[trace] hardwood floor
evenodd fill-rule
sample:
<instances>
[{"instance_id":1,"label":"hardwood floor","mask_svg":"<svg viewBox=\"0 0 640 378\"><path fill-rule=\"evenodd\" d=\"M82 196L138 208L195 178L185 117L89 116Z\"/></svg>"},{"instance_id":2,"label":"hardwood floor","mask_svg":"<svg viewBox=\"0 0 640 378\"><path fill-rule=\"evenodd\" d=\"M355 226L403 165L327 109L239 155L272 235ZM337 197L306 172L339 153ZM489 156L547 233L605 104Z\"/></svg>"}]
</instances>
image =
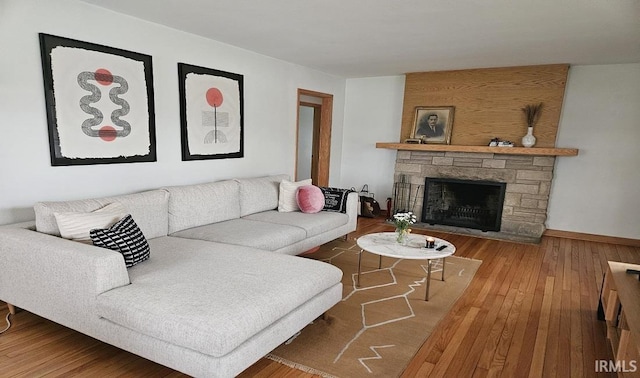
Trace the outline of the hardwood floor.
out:
<instances>
[{"instance_id":1,"label":"hardwood floor","mask_svg":"<svg viewBox=\"0 0 640 378\"><path fill-rule=\"evenodd\" d=\"M418 352L404 372L403 377L479 377L492 376L515 377L596 377L595 361L612 359L605 335L604 323L596 319L599 292L607 260L640 264L640 248L545 236L539 245L522 244L429 231L432 235L448 239L457 246L457 256L479 259L483 262L468 289ZM19 311L12 319L13 326L5 333L0 335L0 376L85 377L89 376L130 377L179 377L184 375L61 326L25 311ZM263 358L242 373L240 377L309 377L313 376ZM392 230L383 220L361 218L354 237L366 233ZM0 329L4 328L6 306L0 302ZM597 377L607 377L606 373L598 373ZM414 229L414 234L426 232Z\"/></svg>"}]
</instances>

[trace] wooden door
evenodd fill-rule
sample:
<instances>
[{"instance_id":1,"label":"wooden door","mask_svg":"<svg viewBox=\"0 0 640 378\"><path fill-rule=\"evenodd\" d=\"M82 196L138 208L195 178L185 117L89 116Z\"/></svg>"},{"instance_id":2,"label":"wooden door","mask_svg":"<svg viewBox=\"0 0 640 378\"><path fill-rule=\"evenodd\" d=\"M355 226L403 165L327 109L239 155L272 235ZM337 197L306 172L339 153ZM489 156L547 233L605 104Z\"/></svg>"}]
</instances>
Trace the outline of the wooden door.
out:
<instances>
[{"instance_id":1,"label":"wooden door","mask_svg":"<svg viewBox=\"0 0 640 378\"><path fill-rule=\"evenodd\" d=\"M314 123L311 171L312 183L319 186L328 186L329 180L331 137L333 95L302 89L298 89L298 110L300 106L314 106ZM297 173L298 155L298 136L296 139L296 171ZM299 111L298 113L298 123L299 121Z\"/></svg>"}]
</instances>

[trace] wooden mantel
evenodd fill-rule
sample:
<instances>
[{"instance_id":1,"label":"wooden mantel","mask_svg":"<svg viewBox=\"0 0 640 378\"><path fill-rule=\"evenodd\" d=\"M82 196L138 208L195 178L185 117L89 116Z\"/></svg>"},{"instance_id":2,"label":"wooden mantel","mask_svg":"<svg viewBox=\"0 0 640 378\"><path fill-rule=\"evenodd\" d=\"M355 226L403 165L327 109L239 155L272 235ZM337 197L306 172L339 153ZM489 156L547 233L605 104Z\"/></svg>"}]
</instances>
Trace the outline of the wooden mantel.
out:
<instances>
[{"instance_id":1,"label":"wooden mantel","mask_svg":"<svg viewBox=\"0 0 640 378\"><path fill-rule=\"evenodd\" d=\"M390 143L392 142L376 142L376 148L415 151L455 152L480 153L506 154L513 155L559 156L578 156L578 149L570 148L544 148L506 147L473 146L457 145L429 144Z\"/></svg>"}]
</instances>

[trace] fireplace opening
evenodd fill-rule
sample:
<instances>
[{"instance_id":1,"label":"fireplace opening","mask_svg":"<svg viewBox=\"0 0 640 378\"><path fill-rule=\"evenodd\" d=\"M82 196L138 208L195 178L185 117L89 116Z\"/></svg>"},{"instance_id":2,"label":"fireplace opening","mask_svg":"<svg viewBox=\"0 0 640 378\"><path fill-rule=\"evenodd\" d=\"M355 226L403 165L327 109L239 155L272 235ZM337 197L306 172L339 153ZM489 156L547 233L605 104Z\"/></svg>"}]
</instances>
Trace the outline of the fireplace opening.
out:
<instances>
[{"instance_id":1,"label":"fireplace opening","mask_svg":"<svg viewBox=\"0 0 640 378\"><path fill-rule=\"evenodd\" d=\"M500 231L502 212L506 183L486 181L477 181L427 177L425 181L424 198L422 216L422 222L433 225L435 224L477 229L484 231Z\"/></svg>"}]
</instances>

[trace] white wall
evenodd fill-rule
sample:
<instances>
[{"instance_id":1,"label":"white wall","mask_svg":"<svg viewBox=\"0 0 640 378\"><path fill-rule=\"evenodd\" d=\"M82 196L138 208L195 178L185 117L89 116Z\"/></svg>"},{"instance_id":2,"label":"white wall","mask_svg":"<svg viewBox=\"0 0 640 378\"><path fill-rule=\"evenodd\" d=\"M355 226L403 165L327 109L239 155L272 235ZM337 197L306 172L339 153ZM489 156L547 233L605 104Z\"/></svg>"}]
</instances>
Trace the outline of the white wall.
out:
<instances>
[{"instance_id":1,"label":"white wall","mask_svg":"<svg viewBox=\"0 0 640 378\"><path fill-rule=\"evenodd\" d=\"M347 188L354 187L359 191L364 184L368 184L370 192L374 194L383 209L386 205L386 198L392 196L394 170L396 154L396 150L380 149L375 148L376 142L393 142L399 140L404 92L404 76L391 76L387 77L347 79L346 94L342 170L342 186Z\"/></svg>"},{"instance_id":2,"label":"white wall","mask_svg":"<svg viewBox=\"0 0 640 378\"><path fill-rule=\"evenodd\" d=\"M297 89L302 88L334 95L330 184L340 186L345 79L322 73L217 42L71 0L42 1L34 0L0 0L0 225L33 218L32 206L36 201L75 199L133 192L162 186L210 181L234 177L245 177L278 173L294 175L297 98ZM50 161L38 32L51 34L138 52L152 56L155 96L157 162L65 167L51 167ZM245 157L240 159L211 160L182 162L181 157L177 62L244 74Z\"/></svg>"},{"instance_id":3,"label":"white wall","mask_svg":"<svg viewBox=\"0 0 640 378\"><path fill-rule=\"evenodd\" d=\"M640 165L640 63L626 65L574 66L570 67L557 143L558 147L580 148L578 157L558 157L550 200L547 227L551 229L640 239ZM366 182L382 204L392 192L395 151L375 148L375 142L394 142L399 140L403 96L404 76L347 80L345 112L342 182L345 187L355 186L358 190Z\"/></svg>"},{"instance_id":4,"label":"white wall","mask_svg":"<svg viewBox=\"0 0 640 378\"><path fill-rule=\"evenodd\" d=\"M640 63L634 64L590 66L576 66L570 68L557 141L557 146L580 148L579 155L575 157L561 157L557 159L547 224L548 228L594 234L640 239Z\"/></svg>"}]
</instances>

